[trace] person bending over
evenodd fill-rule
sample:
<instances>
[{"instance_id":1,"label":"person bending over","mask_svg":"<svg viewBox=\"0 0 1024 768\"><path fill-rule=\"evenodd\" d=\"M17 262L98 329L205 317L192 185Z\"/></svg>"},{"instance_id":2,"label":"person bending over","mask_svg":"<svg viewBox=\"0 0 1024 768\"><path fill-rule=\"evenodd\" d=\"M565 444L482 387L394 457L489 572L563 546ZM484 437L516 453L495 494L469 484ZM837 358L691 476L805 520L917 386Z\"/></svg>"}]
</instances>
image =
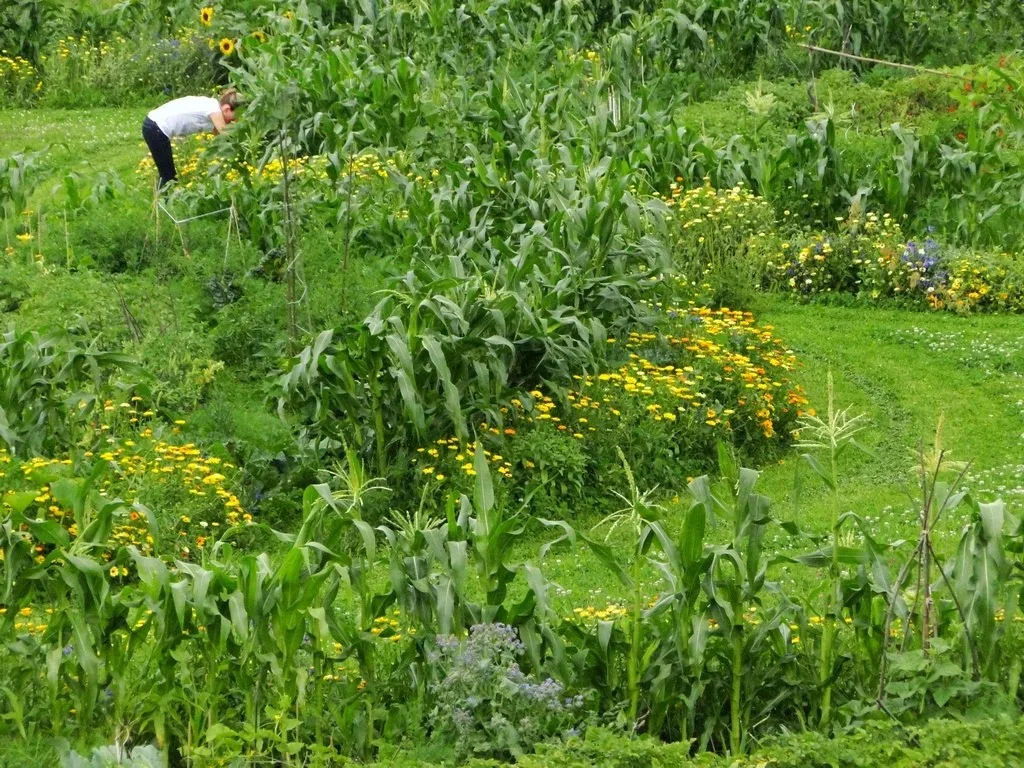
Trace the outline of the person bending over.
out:
<instances>
[{"instance_id":1,"label":"person bending over","mask_svg":"<svg viewBox=\"0 0 1024 768\"><path fill-rule=\"evenodd\" d=\"M217 100L211 97L189 96L172 100L149 112L142 125L142 134L149 148L160 177L159 186L162 187L177 178L170 140L173 137L211 131L216 134L223 132L227 125L235 121L235 110L241 100L235 88L228 88Z\"/></svg>"}]
</instances>

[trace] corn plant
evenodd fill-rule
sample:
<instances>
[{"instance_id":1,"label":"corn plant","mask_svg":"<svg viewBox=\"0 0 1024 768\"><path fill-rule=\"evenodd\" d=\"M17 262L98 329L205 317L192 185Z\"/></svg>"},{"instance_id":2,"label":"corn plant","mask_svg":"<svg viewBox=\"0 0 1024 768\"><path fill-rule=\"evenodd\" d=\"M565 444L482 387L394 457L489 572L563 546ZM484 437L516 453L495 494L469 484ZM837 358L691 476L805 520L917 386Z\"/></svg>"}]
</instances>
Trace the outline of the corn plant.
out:
<instances>
[{"instance_id":1,"label":"corn plant","mask_svg":"<svg viewBox=\"0 0 1024 768\"><path fill-rule=\"evenodd\" d=\"M841 553L840 534L844 518L841 513L838 465L840 457L850 448L863 449L854 437L867 426L864 415L849 416L849 409L836 410L831 370L828 375L828 401L826 418L823 420L815 416L807 416L800 422L801 438L796 447L807 450L800 457L830 489L833 507L831 554L829 566L830 583L819 667L819 682L822 688L822 697L820 707L820 724L827 728L831 718L833 651L837 626L837 621L841 621L844 602L840 570ZM824 452L829 464L822 464L813 452Z\"/></svg>"},{"instance_id":2,"label":"corn plant","mask_svg":"<svg viewBox=\"0 0 1024 768\"><path fill-rule=\"evenodd\" d=\"M12 328L0 338L0 438L14 454L38 454L70 444L80 436L81 423L90 413L115 370L132 365L132 359L123 354L96 350L94 345L82 346L70 335L43 336L35 332L20 333Z\"/></svg>"}]
</instances>

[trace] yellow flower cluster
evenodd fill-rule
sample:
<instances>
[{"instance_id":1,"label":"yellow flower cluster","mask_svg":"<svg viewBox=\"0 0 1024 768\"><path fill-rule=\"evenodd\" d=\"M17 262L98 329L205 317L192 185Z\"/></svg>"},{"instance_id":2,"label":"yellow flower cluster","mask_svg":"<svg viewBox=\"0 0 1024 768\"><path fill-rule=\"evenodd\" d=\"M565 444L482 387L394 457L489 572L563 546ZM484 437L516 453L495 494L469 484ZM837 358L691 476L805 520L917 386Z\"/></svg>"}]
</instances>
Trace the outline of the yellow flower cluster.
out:
<instances>
[{"instance_id":1,"label":"yellow flower cluster","mask_svg":"<svg viewBox=\"0 0 1024 768\"><path fill-rule=\"evenodd\" d=\"M593 422L600 413L619 418L629 406L638 404L649 420L676 425L680 428L712 428L729 432L752 428L765 438L774 438L780 426L802 415L807 401L802 389L784 376L796 369L796 357L773 335L771 326L758 327L751 312L693 307L686 310L667 310L673 325L670 333L634 332L623 342L629 359L616 370L591 377L579 377L579 391L567 395L573 412L566 420L557 415L557 405L548 397L534 391L535 403L525 421L549 422L578 439L598 430ZM660 359L670 357L672 362L652 362L654 354Z\"/></svg>"},{"instance_id":2,"label":"yellow flower cluster","mask_svg":"<svg viewBox=\"0 0 1024 768\"><path fill-rule=\"evenodd\" d=\"M797 242L771 234L752 235L749 242L762 253L767 280L778 288L806 295L841 292L854 293L873 299L886 297L919 302L934 310L951 310L963 313L977 310L1024 311L1024 273L1009 254L966 255L946 256L937 242L930 238L917 242L907 240L898 222L888 214L869 213L861 217L853 216L834 234L818 233Z\"/></svg>"},{"instance_id":3,"label":"yellow flower cluster","mask_svg":"<svg viewBox=\"0 0 1024 768\"><path fill-rule=\"evenodd\" d=\"M625 606L613 603L608 605L603 608L596 608L593 606L589 606L582 608L576 607L571 615L566 617L566 620L571 621L589 622L594 620L601 621L614 621L626 617L629 612Z\"/></svg>"},{"instance_id":4,"label":"yellow flower cluster","mask_svg":"<svg viewBox=\"0 0 1024 768\"><path fill-rule=\"evenodd\" d=\"M431 446L417 448L417 456L412 459L412 463L418 467L418 473L423 477L438 484L449 481L459 484L460 479L473 478L477 473L473 463L478 447L483 448L483 443L476 440L465 442L456 437L444 437L439 439ZM503 478L512 479L512 463L501 454L483 449L483 454L490 468ZM480 423L480 430L483 435L516 434L512 429L501 430L485 423Z\"/></svg>"},{"instance_id":5,"label":"yellow flower cluster","mask_svg":"<svg viewBox=\"0 0 1024 768\"><path fill-rule=\"evenodd\" d=\"M5 50L0 52L0 92L4 92L23 95L31 91L41 90L42 86L38 70L27 60L19 56L12 56Z\"/></svg>"},{"instance_id":6,"label":"yellow flower cluster","mask_svg":"<svg viewBox=\"0 0 1024 768\"><path fill-rule=\"evenodd\" d=\"M678 177L670 183L668 194L653 193L653 197L660 199L673 210L683 230L697 228L709 234L716 231L729 232L735 228L747 233L756 228L769 225L772 214L771 207L764 199L754 194L749 188L739 185L726 189L718 189L712 186L709 178L705 177L701 186L685 190L683 177Z\"/></svg>"},{"instance_id":7,"label":"yellow flower cluster","mask_svg":"<svg viewBox=\"0 0 1024 768\"><path fill-rule=\"evenodd\" d=\"M58 40L55 52L58 58L63 59L86 56L105 57L111 54L112 48L111 43L105 40L93 41L86 35L78 37L70 36ZM123 45L128 41L122 36L118 36L113 42L119 45Z\"/></svg>"},{"instance_id":8,"label":"yellow flower cluster","mask_svg":"<svg viewBox=\"0 0 1024 768\"><path fill-rule=\"evenodd\" d=\"M49 619L43 620L45 616L53 616L54 610L51 606L43 610L35 609L31 607L24 607L19 610L13 621L13 627L16 633L25 633L33 635L41 634L46 631ZM8 608L0 606L0 617L6 616Z\"/></svg>"},{"instance_id":9,"label":"yellow flower cluster","mask_svg":"<svg viewBox=\"0 0 1024 768\"><path fill-rule=\"evenodd\" d=\"M666 196L655 193L654 197L663 201L669 210L667 218L677 224L672 228L677 261L686 281L696 286L701 279L731 265L742 265L745 272L751 272L750 263L745 257L751 233L763 233L771 230L773 219L772 209L764 199L755 195L747 187L737 186L730 189L715 189L705 177L703 185L686 190L682 177L677 177L670 185ZM739 280L735 269L728 269L727 274L719 277L730 281Z\"/></svg>"},{"instance_id":10,"label":"yellow flower cluster","mask_svg":"<svg viewBox=\"0 0 1024 768\"><path fill-rule=\"evenodd\" d=\"M230 185L241 184L275 186L281 182L286 167L280 158L275 158L261 166L246 161L224 164L218 159L208 157L209 136L200 135L173 141L176 156L184 156L178 163L179 184L188 189L194 188L207 178L221 178ZM342 174L345 179L349 176L358 181L389 178L392 173L399 173L394 164L371 151L366 151L353 156L349 165L344 168ZM322 183L328 181L327 158L322 155L296 157L289 160L288 169L293 181L302 182ZM136 171L147 174L152 173L154 168L152 159L147 155L141 159ZM409 173L404 175L418 182L425 182L424 177Z\"/></svg>"},{"instance_id":11,"label":"yellow flower cluster","mask_svg":"<svg viewBox=\"0 0 1024 768\"><path fill-rule=\"evenodd\" d=\"M809 25L805 25L802 29L800 27L787 24L785 26L785 34L788 39L796 41L801 41L806 39L813 30L813 27Z\"/></svg>"},{"instance_id":12,"label":"yellow flower cluster","mask_svg":"<svg viewBox=\"0 0 1024 768\"><path fill-rule=\"evenodd\" d=\"M375 619L370 629L372 635L387 642L394 643L400 642L405 635L415 636L416 628L412 626L404 627L401 621L401 613L400 609L394 609L390 615L381 616Z\"/></svg>"},{"instance_id":13,"label":"yellow flower cluster","mask_svg":"<svg viewBox=\"0 0 1024 768\"><path fill-rule=\"evenodd\" d=\"M566 58L570 63L585 62L590 66L596 68L600 66L602 62L602 57L597 51L589 49L584 49L578 52L573 48L569 48L566 53Z\"/></svg>"},{"instance_id":14,"label":"yellow flower cluster","mask_svg":"<svg viewBox=\"0 0 1024 768\"><path fill-rule=\"evenodd\" d=\"M87 451L83 457L88 461L102 460L109 463L112 471L101 479L98 490L104 497L124 499L128 504L145 503L149 495L157 495L162 503L175 502L188 505L189 514L179 516L174 527L178 538L164 554L172 558L188 559L195 549L201 549L227 527L250 524L254 518L244 508L237 494L230 489L228 474L236 469L234 465L212 456L207 456L193 443L172 443L155 437L147 426L134 438L110 439L108 449L99 452ZM74 537L79 533L71 510L61 506L53 499L51 483L71 473L73 459L36 457L20 463L14 477L0 471L0 487L7 485L3 495L30 489L39 492L34 501L40 512L57 521ZM144 552L152 552L156 543L143 515L129 505L117 512L104 557L108 560L119 548L134 544ZM12 458L0 450L0 464L11 464ZM41 561L47 549L36 545L37 561Z\"/></svg>"}]
</instances>

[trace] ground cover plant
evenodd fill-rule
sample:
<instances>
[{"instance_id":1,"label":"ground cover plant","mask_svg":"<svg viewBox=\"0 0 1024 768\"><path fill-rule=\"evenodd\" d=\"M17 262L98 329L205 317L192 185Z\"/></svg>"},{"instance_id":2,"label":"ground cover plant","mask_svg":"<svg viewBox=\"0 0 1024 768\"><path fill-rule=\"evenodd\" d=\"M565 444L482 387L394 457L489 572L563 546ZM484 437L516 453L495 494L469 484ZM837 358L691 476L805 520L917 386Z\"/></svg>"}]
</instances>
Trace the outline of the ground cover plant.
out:
<instances>
[{"instance_id":1,"label":"ground cover plant","mask_svg":"<svg viewBox=\"0 0 1024 768\"><path fill-rule=\"evenodd\" d=\"M1020 4L990 0L951 10L916 2L543 4L498 0L462 5L236 2L161 4L20 0L0 13L0 248L0 733L0 765L602 765L1009 764L1020 759L1024 426L1021 235ZM246 96L243 118L223 136L175 142L180 180L158 198L138 125L150 105L232 83ZM895 60L909 71L843 55Z\"/></svg>"}]
</instances>

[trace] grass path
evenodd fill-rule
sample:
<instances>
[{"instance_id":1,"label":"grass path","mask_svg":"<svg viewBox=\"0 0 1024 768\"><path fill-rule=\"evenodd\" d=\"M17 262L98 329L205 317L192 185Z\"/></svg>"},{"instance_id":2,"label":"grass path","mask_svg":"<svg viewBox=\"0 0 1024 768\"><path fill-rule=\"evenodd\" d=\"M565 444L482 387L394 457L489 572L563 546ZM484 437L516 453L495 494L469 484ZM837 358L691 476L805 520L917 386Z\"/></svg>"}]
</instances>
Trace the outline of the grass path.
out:
<instances>
[{"instance_id":1,"label":"grass path","mask_svg":"<svg viewBox=\"0 0 1024 768\"><path fill-rule=\"evenodd\" d=\"M141 124L147 110L144 106L137 108L96 108L84 110L65 110L45 109L0 111L0 135L4 136L4 152L37 151L49 147L46 163L56 177L69 170L88 175L110 168L122 174L131 174L142 157L148 153L141 138Z\"/></svg>"}]
</instances>

